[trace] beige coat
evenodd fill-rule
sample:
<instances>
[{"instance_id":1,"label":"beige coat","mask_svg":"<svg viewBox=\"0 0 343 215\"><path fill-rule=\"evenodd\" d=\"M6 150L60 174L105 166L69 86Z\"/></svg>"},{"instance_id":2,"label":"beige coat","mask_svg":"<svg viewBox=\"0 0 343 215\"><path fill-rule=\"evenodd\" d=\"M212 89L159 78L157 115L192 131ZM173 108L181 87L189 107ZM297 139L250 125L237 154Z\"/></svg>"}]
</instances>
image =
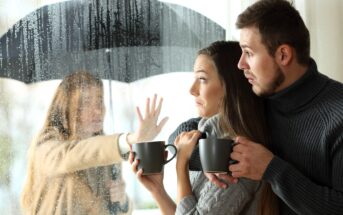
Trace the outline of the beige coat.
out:
<instances>
[{"instance_id":1,"label":"beige coat","mask_svg":"<svg viewBox=\"0 0 343 215\"><path fill-rule=\"evenodd\" d=\"M113 135L111 136L98 136L79 141L65 141L49 140L40 144L36 144L31 155L31 170L33 174L32 186L30 198L30 207L23 210L24 214L35 215L108 215L109 190L105 183L111 179L111 170L109 165L120 163L122 159L119 152L118 145L118 139L119 135ZM128 214L131 213L132 206L130 205Z\"/></svg>"}]
</instances>

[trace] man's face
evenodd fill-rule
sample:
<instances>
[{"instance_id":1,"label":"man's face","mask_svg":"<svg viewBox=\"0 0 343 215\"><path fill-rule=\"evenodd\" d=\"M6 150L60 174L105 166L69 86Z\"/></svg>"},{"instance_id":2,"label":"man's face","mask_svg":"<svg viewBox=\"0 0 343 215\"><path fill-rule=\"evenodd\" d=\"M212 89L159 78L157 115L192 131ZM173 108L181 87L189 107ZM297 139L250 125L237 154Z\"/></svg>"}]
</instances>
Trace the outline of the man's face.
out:
<instances>
[{"instance_id":1,"label":"man's face","mask_svg":"<svg viewBox=\"0 0 343 215\"><path fill-rule=\"evenodd\" d=\"M266 47L261 41L261 36L258 29L255 27L247 27L240 30L240 45L242 49L242 55L238 64L239 68L244 71L244 75L252 86L254 93L259 96L268 96L273 94L279 90L280 85L284 82L285 78L280 68L276 62L274 57L270 55Z\"/></svg>"}]
</instances>

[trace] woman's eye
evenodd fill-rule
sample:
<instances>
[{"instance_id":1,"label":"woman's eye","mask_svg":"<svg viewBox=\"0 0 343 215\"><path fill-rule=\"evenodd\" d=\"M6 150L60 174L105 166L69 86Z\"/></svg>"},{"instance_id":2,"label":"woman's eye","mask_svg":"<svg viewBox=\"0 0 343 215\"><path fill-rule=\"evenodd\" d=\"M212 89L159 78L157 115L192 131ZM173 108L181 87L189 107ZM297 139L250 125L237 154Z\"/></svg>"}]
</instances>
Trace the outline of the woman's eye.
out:
<instances>
[{"instance_id":1,"label":"woman's eye","mask_svg":"<svg viewBox=\"0 0 343 215\"><path fill-rule=\"evenodd\" d=\"M199 77L198 80L199 78L200 82L206 82L207 79L204 77Z\"/></svg>"}]
</instances>

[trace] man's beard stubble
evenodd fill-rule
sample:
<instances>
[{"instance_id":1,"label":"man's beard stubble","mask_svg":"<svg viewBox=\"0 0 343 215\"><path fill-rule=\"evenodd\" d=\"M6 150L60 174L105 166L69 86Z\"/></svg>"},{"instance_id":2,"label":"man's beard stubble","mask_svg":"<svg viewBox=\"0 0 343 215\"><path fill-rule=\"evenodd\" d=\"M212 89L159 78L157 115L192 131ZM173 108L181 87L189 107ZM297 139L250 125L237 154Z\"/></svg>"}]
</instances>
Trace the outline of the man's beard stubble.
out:
<instances>
[{"instance_id":1,"label":"man's beard stubble","mask_svg":"<svg viewBox=\"0 0 343 215\"><path fill-rule=\"evenodd\" d=\"M276 89L285 81L285 76L282 72L280 68L278 68L276 72L276 76L275 77L269 84L262 88L261 86L260 90L261 89L260 93L257 93L254 91L255 94L262 97L266 97L270 96L274 94Z\"/></svg>"}]
</instances>

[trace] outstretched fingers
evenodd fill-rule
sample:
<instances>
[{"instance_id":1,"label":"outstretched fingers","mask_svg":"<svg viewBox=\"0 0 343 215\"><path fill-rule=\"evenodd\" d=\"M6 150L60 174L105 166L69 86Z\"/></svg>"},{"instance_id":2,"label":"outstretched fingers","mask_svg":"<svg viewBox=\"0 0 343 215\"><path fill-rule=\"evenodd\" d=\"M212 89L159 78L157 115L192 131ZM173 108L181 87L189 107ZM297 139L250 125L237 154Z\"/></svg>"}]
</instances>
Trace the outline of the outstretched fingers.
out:
<instances>
[{"instance_id":1,"label":"outstretched fingers","mask_svg":"<svg viewBox=\"0 0 343 215\"><path fill-rule=\"evenodd\" d=\"M140 123L144 120L139 107L137 105L136 110L136 112Z\"/></svg>"},{"instance_id":2,"label":"outstretched fingers","mask_svg":"<svg viewBox=\"0 0 343 215\"><path fill-rule=\"evenodd\" d=\"M150 100L149 96L146 100L145 116L146 117L150 115Z\"/></svg>"},{"instance_id":3,"label":"outstretched fingers","mask_svg":"<svg viewBox=\"0 0 343 215\"><path fill-rule=\"evenodd\" d=\"M154 113L156 110L155 111L156 106L157 94L154 94L153 99L151 106L151 108L149 114L150 112Z\"/></svg>"},{"instance_id":4,"label":"outstretched fingers","mask_svg":"<svg viewBox=\"0 0 343 215\"><path fill-rule=\"evenodd\" d=\"M158 104L157 109L155 111L156 113L154 114L159 115L160 114L163 102L163 98L161 97Z\"/></svg>"}]
</instances>

